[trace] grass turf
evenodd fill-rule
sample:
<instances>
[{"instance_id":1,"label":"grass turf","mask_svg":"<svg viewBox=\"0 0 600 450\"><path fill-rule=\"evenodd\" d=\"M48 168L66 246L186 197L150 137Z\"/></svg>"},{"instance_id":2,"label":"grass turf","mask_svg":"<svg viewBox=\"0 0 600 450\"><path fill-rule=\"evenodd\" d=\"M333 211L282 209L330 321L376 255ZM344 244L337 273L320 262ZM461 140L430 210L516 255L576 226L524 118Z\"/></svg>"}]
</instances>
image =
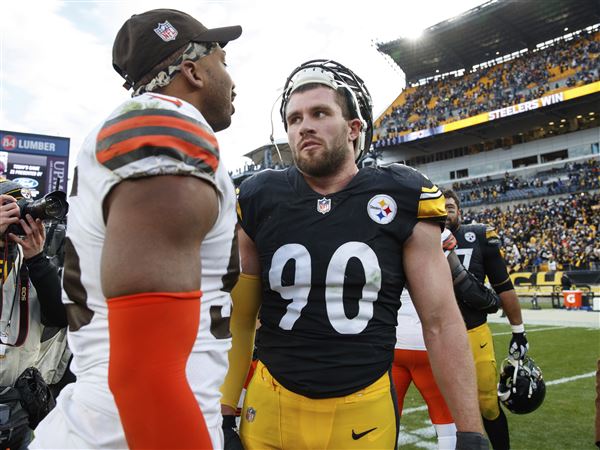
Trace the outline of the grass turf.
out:
<instances>
[{"instance_id":1,"label":"grass turf","mask_svg":"<svg viewBox=\"0 0 600 450\"><path fill-rule=\"evenodd\" d=\"M594 449L595 379L594 375L578 379L547 385L546 399L539 409L529 415L516 415L505 410L509 423L512 450L534 450L563 449L567 450ZM570 377L589 374L595 372L600 354L600 330L596 329L532 325L527 328L530 345L530 355L542 369L546 383ZM437 449L437 442L426 410L422 411L409 411L425 404L416 388L411 385L404 403L404 409L409 412L401 417L401 449ZM498 366L506 356L510 335L510 328L508 324L490 324L493 333Z\"/></svg>"}]
</instances>

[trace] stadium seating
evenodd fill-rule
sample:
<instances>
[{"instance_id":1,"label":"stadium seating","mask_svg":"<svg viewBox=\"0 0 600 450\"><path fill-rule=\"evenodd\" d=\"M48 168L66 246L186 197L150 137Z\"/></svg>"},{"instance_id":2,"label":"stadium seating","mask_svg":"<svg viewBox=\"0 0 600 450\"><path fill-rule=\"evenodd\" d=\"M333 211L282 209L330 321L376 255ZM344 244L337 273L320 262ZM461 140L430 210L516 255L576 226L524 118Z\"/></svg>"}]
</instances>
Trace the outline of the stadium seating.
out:
<instances>
[{"instance_id":1,"label":"stadium seating","mask_svg":"<svg viewBox=\"0 0 600 450\"><path fill-rule=\"evenodd\" d=\"M563 173L573 183L565 183L561 192L551 191L550 183L540 187L515 188L500 194L493 200L482 200L479 204L506 201L516 202L502 207L490 206L477 210L464 209L469 201L462 202L465 223L477 222L490 224L495 226L501 239L506 259L511 272L526 271L535 271L547 269L549 260L556 261L558 270L600 270L600 234L597 229L600 222L600 167L597 159L580 164L567 164ZM458 190L459 195L465 195L465 192L474 192L478 190L469 187L470 191ZM547 180L556 174L546 173L543 179ZM547 197L553 193L562 193L567 195ZM489 187L492 180L485 180ZM521 203L517 202L524 199L528 201ZM535 196L540 199L529 200Z\"/></svg>"},{"instance_id":2,"label":"stadium seating","mask_svg":"<svg viewBox=\"0 0 600 450\"><path fill-rule=\"evenodd\" d=\"M568 88L600 79L600 70L597 65L600 54L600 31L590 34L584 33L571 40L562 40L542 49L524 53L514 59L489 67L480 67L459 77L451 76L430 80L424 84L405 89L392 106L392 110L377 122L374 140L376 146L384 146L395 137L414 131L435 127L447 123L473 116L479 113L508 106L564 90Z\"/></svg>"},{"instance_id":3,"label":"stadium seating","mask_svg":"<svg viewBox=\"0 0 600 450\"><path fill-rule=\"evenodd\" d=\"M549 195L555 195L596 189L600 189L600 165L596 158L582 163L567 163L561 168L553 169L549 171L539 172L527 180L507 174L502 178L496 179L489 178L472 180L468 182L458 183L453 183L452 187L458 194L463 207L500 203L526 199L531 199Z\"/></svg>"}]
</instances>

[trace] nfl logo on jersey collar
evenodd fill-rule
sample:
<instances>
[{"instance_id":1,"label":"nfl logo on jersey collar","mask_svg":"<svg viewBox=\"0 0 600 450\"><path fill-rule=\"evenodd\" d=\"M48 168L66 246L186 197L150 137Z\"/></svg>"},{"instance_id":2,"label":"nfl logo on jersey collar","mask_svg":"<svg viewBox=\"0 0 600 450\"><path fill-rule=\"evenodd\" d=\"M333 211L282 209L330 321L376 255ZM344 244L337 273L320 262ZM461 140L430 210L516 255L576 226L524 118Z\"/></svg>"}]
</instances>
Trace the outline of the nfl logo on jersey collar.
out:
<instances>
[{"instance_id":1,"label":"nfl logo on jersey collar","mask_svg":"<svg viewBox=\"0 0 600 450\"><path fill-rule=\"evenodd\" d=\"M325 198L325 197L321 199L318 199L317 206L317 211L322 214L325 214L331 211L331 199Z\"/></svg>"},{"instance_id":2,"label":"nfl logo on jersey collar","mask_svg":"<svg viewBox=\"0 0 600 450\"><path fill-rule=\"evenodd\" d=\"M154 28L155 33L164 41L166 42L174 40L178 36L178 31L170 24L168 20L164 20L166 22L158 24L157 28Z\"/></svg>"},{"instance_id":3,"label":"nfl logo on jersey collar","mask_svg":"<svg viewBox=\"0 0 600 450\"><path fill-rule=\"evenodd\" d=\"M383 194L378 194L370 199L368 203L367 210L369 217L378 224L388 224L394 219L397 213L397 206L395 200L390 196Z\"/></svg>"}]
</instances>

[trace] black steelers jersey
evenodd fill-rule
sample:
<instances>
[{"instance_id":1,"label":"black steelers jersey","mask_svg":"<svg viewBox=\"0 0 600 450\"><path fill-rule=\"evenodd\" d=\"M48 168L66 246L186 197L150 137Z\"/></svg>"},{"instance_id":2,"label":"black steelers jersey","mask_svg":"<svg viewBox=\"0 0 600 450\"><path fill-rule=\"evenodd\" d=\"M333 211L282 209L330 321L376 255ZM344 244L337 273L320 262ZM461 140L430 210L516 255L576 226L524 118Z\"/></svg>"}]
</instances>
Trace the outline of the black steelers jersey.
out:
<instances>
[{"instance_id":1,"label":"black steelers jersey","mask_svg":"<svg viewBox=\"0 0 600 450\"><path fill-rule=\"evenodd\" d=\"M329 195L322 195L313 191L296 168L278 171L268 170L251 177L241 185L238 200L241 226L256 245L260 259L263 297L260 313L261 326L257 334L258 357L278 381L291 391L312 398L326 398L346 395L370 385L390 368L396 337L395 329L401 293L405 283L401 248L418 220L432 220L443 226L446 216L443 195L425 176L406 166L395 165L385 168L363 168L342 191Z\"/></svg>"},{"instance_id":2,"label":"black steelers jersey","mask_svg":"<svg viewBox=\"0 0 600 450\"><path fill-rule=\"evenodd\" d=\"M483 224L474 224L466 225L462 224L453 233L457 241L457 246L454 250L459 257L464 267L476 276L479 281L484 282L486 275L497 294L514 288L512 282L507 272L506 265L500 251L500 242L495 229L491 226ZM459 302L460 308L468 330L474 328L486 322L488 316L485 312L475 310Z\"/></svg>"}]
</instances>

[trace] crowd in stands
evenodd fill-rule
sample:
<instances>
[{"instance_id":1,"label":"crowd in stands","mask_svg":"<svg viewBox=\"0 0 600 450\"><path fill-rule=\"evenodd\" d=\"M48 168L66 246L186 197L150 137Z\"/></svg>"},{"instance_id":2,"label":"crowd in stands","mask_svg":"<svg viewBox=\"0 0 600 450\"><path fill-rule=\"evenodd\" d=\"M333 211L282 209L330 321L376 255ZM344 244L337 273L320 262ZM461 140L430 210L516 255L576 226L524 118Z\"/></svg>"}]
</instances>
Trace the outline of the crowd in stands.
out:
<instances>
[{"instance_id":1,"label":"crowd in stands","mask_svg":"<svg viewBox=\"0 0 600 450\"><path fill-rule=\"evenodd\" d=\"M502 179L494 179L490 177L480 178L464 182L453 183L452 187L459 197L463 206L473 206L483 204L495 203L568 193L587 190L600 189L600 164L597 158L582 162L571 162L566 164L561 168L557 168L536 174L533 178L523 178L506 173Z\"/></svg>"},{"instance_id":2,"label":"crowd in stands","mask_svg":"<svg viewBox=\"0 0 600 450\"><path fill-rule=\"evenodd\" d=\"M483 112L494 110L537 98L557 89L592 82L600 79L600 70L598 66L598 57L600 53L600 31L592 34L582 32L578 37L568 41L563 40L545 48L534 52L528 52L512 60L486 68L481 68L458 77L450 76L442 79L432 80L422 85L407 89L404 94L404 102L397 106L381 120L375 137L376 145L387 145L394 142L393 138L406 133L435 127L445 123L470 117Z\"/></svg>"},{"instance_id":3,"label":"crowd in stands","mask_svg":"<svg viewBox=\"0 0 600 450\"><path fill-rule=\"evenodd\" d=\"M600 270L600 235L597 228L600 223L600 193L580 192L561 198L547 198L510 206L505 209L497 207L476 211L466 211L464 217L465 223L477 222L490 224L495 226L500 237L510 272L548 270Z\"/></svg>"}]
</instances>

